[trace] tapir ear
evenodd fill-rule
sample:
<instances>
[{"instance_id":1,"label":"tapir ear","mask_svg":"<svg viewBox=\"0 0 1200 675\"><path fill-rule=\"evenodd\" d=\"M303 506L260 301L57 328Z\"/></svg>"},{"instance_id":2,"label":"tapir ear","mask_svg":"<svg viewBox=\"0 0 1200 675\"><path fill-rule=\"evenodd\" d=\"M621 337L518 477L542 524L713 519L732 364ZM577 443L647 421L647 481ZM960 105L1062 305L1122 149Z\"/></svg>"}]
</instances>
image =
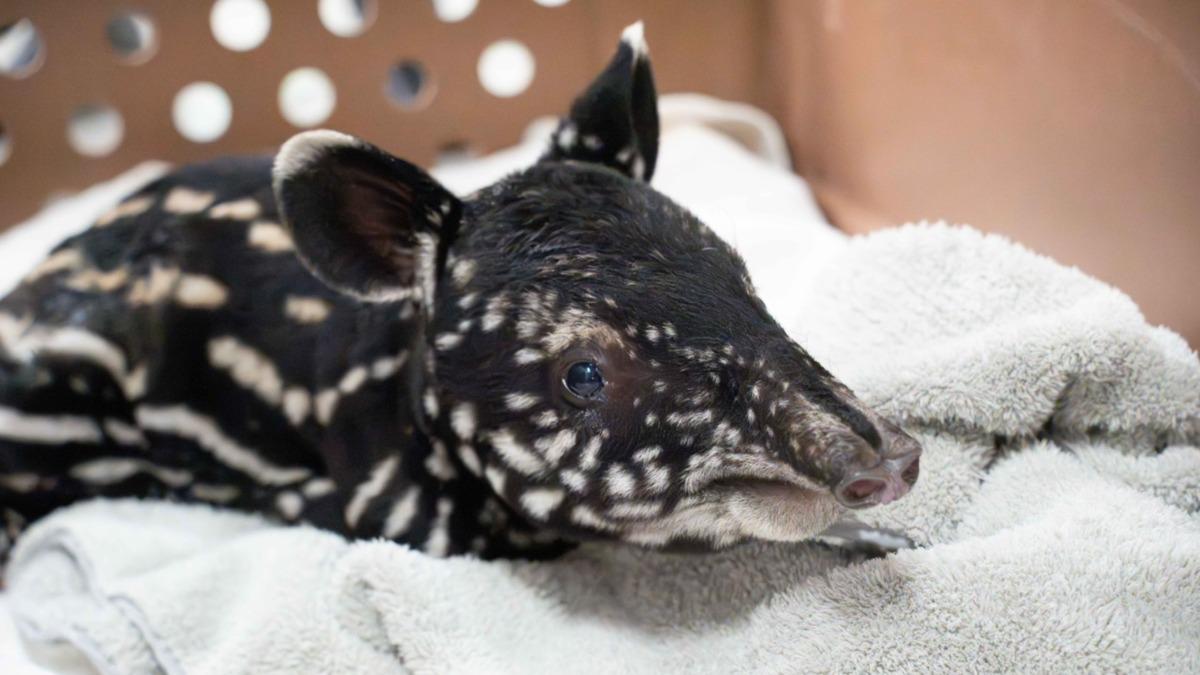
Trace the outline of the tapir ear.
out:
<instances>
[{"instance_id":1,"label":"tapir ear","mask_svg":"<svg viewBox=\"0 0 1200 675\"><path fill-rule=\"evenodd\" d=\"M290 229L299 258L319 278L333 288L366 301L383 302L411 299L431 303L438 266L457 228L462 209L460 201L419 168L350 135L325 130L300 133L285 143L276 157L273 169L274 190L283 222Z\"/></svg>"},{"instance_id":2,"label":"tapir ear","mask_svg":"<svg viewBox=\"0 0 1200 675\"><path fill-rule=\"evenodd\" d=\"M637 22L624 30L616 53L606 68L573 104L568 117L562 121L553 136L547 159L570 159L606 165L638 180L650 181L657 159L659 129L656 94L642 22Z\"/></svg>"}]
</instances>

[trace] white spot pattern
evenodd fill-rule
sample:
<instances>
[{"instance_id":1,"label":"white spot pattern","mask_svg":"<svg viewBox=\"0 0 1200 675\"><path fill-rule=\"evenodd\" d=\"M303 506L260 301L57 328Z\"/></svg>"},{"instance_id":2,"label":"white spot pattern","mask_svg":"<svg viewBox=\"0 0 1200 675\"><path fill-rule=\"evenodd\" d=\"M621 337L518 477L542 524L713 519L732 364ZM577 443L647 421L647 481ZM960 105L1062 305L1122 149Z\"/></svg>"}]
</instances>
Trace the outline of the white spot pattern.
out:
<instances>
[{"instance_id":1,"label":"white spot pattern","mask_svg":"<svg viewBox=\"0 0 1200 675\"><path fill-rule=\"evenodd\" d=\"M292 250L294 245L289 233L279 224L266 221L255 222L248 230L247 239L250 246L269 253L278 253Z\"/></svg>"},{"instance_id":2,"label":"white spot pattern","mask_svg":"<svg viewBox=\"0 0 1200 675\"><path fill-rule=\"evenodd\" d=\"M344 518L350 528L356 528L362 516L372 500L381 494L387 485L394 477L399 464L399 455L391 455L376 463L371 470L366 480L359 484L356 488L344 511Z\"/></svg>"},{"instance_id":3,"label":"white spot pattern","mask_svg":"<svg viewBox=\"0 0 1200 675\"><path fill-rule=\"evenodd\" d=\"M223 305L228 297L228 292L225 286L211 277L201 275L183 274L179 279L175 291L175 301L182 306L200 309L214 309Z\"/></svg>"},{"instance_id":4,"label":"white spot pattern","mask_svg":"<svg viewBox=\"0 0 1200 675\"><path fill-rule=\"evenodd\" d=\"M414 486L410 486L394 504L389 512L384 524L383 534L385 538L393 539L408 531L417 512L420 490Z\"/></svg>"},{"instance_id":5,"label":"white spot pattern","mask_svg":"<svg viewBox=\"0 0 1200 675\"><path fill-rule=\"evenodd\" d=\"M211 192L199 191L184 187L176 187L169 192L163 202L163 210L177 214L188 214L200 212L207 208L215 200L215 194Z\"/></svg>"},{"instance_id":6,"label":"white spot pattern","mask_svg":"<svg viewBox=\"0 0 1200 675\"><path fill-rule=\"evenodd\" d=\"M521 496L520 501L522 506L529 514L538 519L544 520L554 508L558 506L564 499L564 492L557 488L536 488L525 491Z\"/></svg>"},{"instance_id":7,"label":"white spot pattern","mask_svg":"<svg viewBox=\"0 0 1200 675\"><path fill-rule=\"evenodd\" d=\"M323 322L329 315L332 309L331 305L321 298L290 295L285 298L284 315L297 322L309 324Z\"/></svg>"},{"instance_id":8,"label":"white spot pattern","mask_svg":"<svg viewBox=\"0 0 1200 675\"><path fill-rule=\"evenodd\" d=\"M516 440L512 433L505 428L490 434L490 440L493 447L508 466L526 475L534 475L542 471L545 467L544 461L536 454L530 451L528 447Z\"/></svg>"},{"instance_id":9,"label":"white spot pattern","mask_svg":"<svg viewBox=\"0 0 1200 675\"><path fill-rule=\"evenodd\" d=\"M212 206L208 213L210 217L218 219L251 220L259 216L261 212L261 206L255 199L247 197L239 200L220 203Z\"/></svg>"}]
</instances>

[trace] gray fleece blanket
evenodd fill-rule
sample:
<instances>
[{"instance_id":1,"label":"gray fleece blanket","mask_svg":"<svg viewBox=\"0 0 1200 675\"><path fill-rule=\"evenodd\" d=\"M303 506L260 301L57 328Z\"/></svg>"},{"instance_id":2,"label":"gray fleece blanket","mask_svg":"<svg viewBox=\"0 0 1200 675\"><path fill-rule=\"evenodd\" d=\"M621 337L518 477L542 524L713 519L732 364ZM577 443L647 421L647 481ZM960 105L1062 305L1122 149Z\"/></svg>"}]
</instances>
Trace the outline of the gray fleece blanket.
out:
<instances>
[{"instance_id":1,"label":"gray fleece blanket","mask_svg":"<svg viewBox=\"0 0 1200 675\"><path fill-rule=\"evenodd\" d=\"M802 344L865 399L915 432L926 446L921 479L909 498L863 515L872 524L905 532L917 547L873 560L820 544L750 545L713 555L671 555L619 546L589 545L557 561L541 563L435 559L384 541L349 543L331 534L203 508L136 502L96 502L69 508L39 523L19 542L8 576L13 612L26 638L36 643L72 642L103 672L123 673L664 672L859 672L1078 671L1196 672L1200 664L1200 361L1176 334L1147 325L1133 303L1117 290L993 236L945 226L915 226L841 242L792 290L787 321Z\"/></svg>"}]
</instances>

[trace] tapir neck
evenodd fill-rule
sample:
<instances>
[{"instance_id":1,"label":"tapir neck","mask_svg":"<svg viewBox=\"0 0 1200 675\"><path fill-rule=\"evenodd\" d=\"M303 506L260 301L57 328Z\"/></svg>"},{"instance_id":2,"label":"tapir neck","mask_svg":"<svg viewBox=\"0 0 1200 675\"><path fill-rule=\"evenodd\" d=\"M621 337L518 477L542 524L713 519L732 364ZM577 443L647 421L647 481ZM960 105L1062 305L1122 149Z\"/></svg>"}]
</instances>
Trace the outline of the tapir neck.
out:
<instances>
[{"instance_id":1,"label":"tapir neck","mask_svg":"<svg viewBox=\"0 0 1200 675\"><path fill-rule=\"evenodd\" d=\"M488 483L481 477L478 462L464 461L462 444L450 422L451 403L439 388L433 349L436 336L421 328L427 319L416 305L403 304L359 306L361 330L326 337L331 347L338 345L338 354L358 354L356 361L368 363L365 379L347 375L335 386L340 398L336 412L314 438L323 458L345 458L341 464L328 466L345 508L319 524L358 537L386 537L436 555L473 554L483 557L550 557L570 546L536 530L498 499ZM320 352L312 361L322 369Z\"/></svg>"}]
</instances>

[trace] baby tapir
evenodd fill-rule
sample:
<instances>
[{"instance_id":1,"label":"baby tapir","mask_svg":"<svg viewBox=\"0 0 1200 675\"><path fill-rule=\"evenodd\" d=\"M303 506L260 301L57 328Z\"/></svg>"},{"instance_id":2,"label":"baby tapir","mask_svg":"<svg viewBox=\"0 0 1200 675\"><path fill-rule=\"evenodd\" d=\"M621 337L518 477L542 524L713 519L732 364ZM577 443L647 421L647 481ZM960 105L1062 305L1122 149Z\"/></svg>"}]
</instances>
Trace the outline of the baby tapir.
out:
<instances>
[{"instance_id":1,"label":"baby tapir","mask_svg":"<svg viewBox=\"0 0 1200 675\"><path fill-rule=\"evenodd\" d=\"M640 24L627 29L611 63L574 103L540 162L462 200L420 169L356 138L330 131L305 132L289 140L274 159L221 160L176 171L133 194L86 232L63 243L0 305L0 502L10 531L60 505L94 496L151 496L209 503L310 523L355 537L385 537L437 554L545 557L581 540L603 538L661 547L718 548L749 538L795 541L821 532L842 509L885 503L904 495L917 478L919 447L908 435L869 409L795 343L766 312L738 255L692 215L649 187L659 143L656 95Z\"/></svg>"}]
</instances>

